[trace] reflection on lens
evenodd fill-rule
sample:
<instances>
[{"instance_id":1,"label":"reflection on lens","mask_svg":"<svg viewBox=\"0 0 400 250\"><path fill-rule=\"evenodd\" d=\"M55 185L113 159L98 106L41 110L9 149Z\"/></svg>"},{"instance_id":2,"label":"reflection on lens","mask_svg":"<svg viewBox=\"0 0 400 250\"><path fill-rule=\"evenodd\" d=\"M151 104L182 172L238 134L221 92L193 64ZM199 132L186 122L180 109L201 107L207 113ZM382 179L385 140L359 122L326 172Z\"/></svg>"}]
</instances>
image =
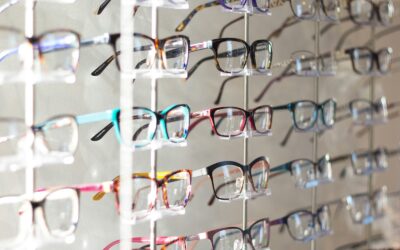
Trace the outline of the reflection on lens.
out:
<instances>
[{"instance_id":1,"label":"reflection on lens","mask_svg":"<svg viewBox=\"0 0 400 250\"><path fill-rule=\"evenodd\" d=\"M70 81L69 78L75 78L75 73L78 62L79 56L79 51L80 41L78 35L74 33L66 31L60 31L56 32L47 33L39 39L39 49L40 49L42 58L40 66L41 68L41 73L50 75L54 75L56 77L63 77L66 81ZM58 78L53 80L59 80Z\"/></svg>"},{"instance_id":2,"label":"reflection on lens","mask_svg":"<svg viewBox=\"0 0 400 250\"><path fill-rule=\"evenodd\" d=\"M216 168L212 173L213 183L216 196L221 199L233 199L239 197L241 193L243 187L244 181L244 177L242 169L240 167L231 165L226 165Z\"/></svg>"},{"instance_id":3,"label":"reflection on lens","mask_svg":"<svg viewBox=\"0 0 400 250\"><path fill-rule=\"evenodd\" d=\"M258 133L265 133L270 131L272 122L272 115L271 108L269 107L261 107L253 111L253 114L255 127Z\"/></svg>"},{"instance_id":4,"label":"reflection on lens","mask_svg":"<svg viewBox=\"0 0 400 250\"><path fill-rule=\"evenodd\" d=\"M355 100L357 101L353 101L350 105L351 113L352 113L353 121L357 124L364 124L369 123L372 121L373 117L373 109L370 102L366 100Z\"/></svg>"},{"instance_id":5,"label":"reflection on lens","mask_svg":"<svg viewBox=\"0 0 400 250\"><path fill-rule=\"evenodd\" d=\"M21 240L25 240L25 238L30 229L32 221L32 207L30 203L22 200L15 197L2 197L0 200L0 244L5 245L11 245L15 243L20 243Z\"/></svg>"},{"instance_id":6,"label":"reflection on lens","mask_svg":"<svg viewBox=\"0 0 400 250\"><path fill-rule=\"evenodd\" d=\"M314 125L317 119L317 113L316 106L313 102L307 101L297 102L294 108L294 119L296 127L301 130L306 130L311 129Z\"/></svg>"},{"instance_id":7,"label":"reflection on lens","mask_svg":"<svg viewBox=\"0 0 400 250\"><path fill-rule=\"evenodd\" d=\"M266 220L262 220L253 225L250 229L251 240L252 244L254 247L254 249L264 249L268 247L269 243L269 222Z\"/></svg>"},{"instance_id":8,"label":"reflection on lens","mask_svg":"<svg viewBox=\"0 0 400 250\"><path fill-rule=\"evenodd\" d=\"M267 189L268 185L269 165L269 164L265 159L261 159L252 165L250 170L251 172L251 177L253 181L254 187L256 192L261 192Z\"/></svg>"},{"instance_id":9,"label":"reflection on lens","mask_svg":"<svg viewBox=\"0 0 400 250\"><path fill-rule=\"evenodd\" d=\"M256 0L257 8L259 11L264 12L268 11L270 4L270 0Z\"/></svg>"},{"instance_id":10,"label":"reflection on lens","mask_svg":"<svg viewBox=\"0 0 400 250\"><path fill-rule=\"evenodd\" d=\"M246 120L246 115L243 110L242 110L235 108L223 108L215 111L213 118L214 122L217 132L220 136L237 136L241 134L244 128L244 127Z\"/></svg>"},{"instance_id":11,"label":"reflection on lens","mask_svg":"<svg viewBox=\"0 0 400 250\"><path fill-rule=\"evenodd\" d=\"M377 167L381 169L385 169L388 168L388 160L387 155L385 151L385 149L381 148L380 149L379 148L375 154L376 159Z\"/></svg>"},{"instance_id":12,"label":"reflection on lens","mask_svg":"<svg viewBox=\"0 0 400 250\"><path fill-rule=\"evenodd\" d=\"M271 64L271 60L270 60L272 52L271 45L268 41L261 41L254 44L253 43L253 47L255 62L256 69L261 72L265 72L266 71L270 68Z\"/></svg>"},{"instance_id":13,"label":"reflection on lens","mask_svg":"<svg viewBox=\"0 0 400 250\"><path fill-rule=\"evenodd\" d=\"M394 15L394 9L393 2L391 1L384 1L380 3L379 4L379 14L381 22L385 25L388 25L392 23Z\"/></svg>"},{"instance_id":14,"label":"reflection on lens","mask_svg":"<svg viewBox=\"0 0 400 250\"><path fill-rule=\"evenodd\" d=\"M329 126L327 127L333 126L335 122L335 118L336 104L333 100L329 100L329 101L323 104L322 109L323 113L324 125Z\"/></svg>"},{"instance_id":15,"label":"reflection on lens","mask_svg":"<svg viewBox=\"0 0 400 250\"><path fill-rule=\"evenodd\" d=\"M352 165L355 172L355 174L361 174L370 172L373 168L376 168L376 163L374 159L374 155L369 152L364 152L360 153L353 153L352 156Z\"/></svg>"},{"instance_id":16,"label":"reflection on lens","mask_svg":"<svg viewBox=\"0 0 400 250\"><path fill-rule=\"evenodd\" d=\"M185 70L187 66L188 56L188 49L189 45L187 40L181 37L177 38L174 38L166 40L164 45L165 61L165 68L168 70Z\"/></svg>"},{"instance_id":17,"label":"reflection on lens","mask_svg":"<svg viewBox=\"0 0 400 250\"><path fill-rule=\"evenodd\" d=\"M215 234L214 235L212 240L214 246L214 250L224 250L228 249L237 250L241 250L243 245L243 235L241 230L235 228L233 229L225 229L220 231Z\"/></svg>"},{"instance_id":18,"label":"reflection on lens","mask_svg":"<svg viewBox=\"0 0 400 250\"><path fill-rule=\"evenodd\" d=\"M78 220L79 212L79 203L78 196L76 190L70 189L61 189L63 190L58 190L51 193L47 196L44 205L44 211L47 224L50 232L53 236L60 237L64 237L71 234L75 231Z\"/></svg>"},{"instance_id":19,"label":"reflection on lens","mask_svg":"<svg viewBox=\"0 0 400 250\"><path fill-rule=\"evenodd\" d=\"M385 49L380 51L378 54L378 60L380 72L384 74L385 73L389 72L392 58L392 51L389 47L389 49Z\"/></svg>"},{"instance_id":20,"label":"reflection on lens","mask_svg":"<svg viewBox=\"0 0 400 250\"><path fill-rule=\"evenodd\" d=\"M134 38L134 44L133 63L134 69L148 69L152 67L153 66L156 59L157 53L153 40L149 38L140 36L141 35L135 35ZM118 39L117 41L116 48L117 46L117 51L121 51L120 42L121 39ZM120 59L118 56L116 60Z\"/></svg>"},{"instance_id":21,"label":"reflection on lens","mask_svg":"<svg viewBox=\"0 0 400 250\"><path fill-rule=\"evenodd\" d=\"M137 218L142 218L148 215L148 213L154 205L155 199L157 198L156 193L152 193L152 191L156 192L157 188L156 187L156 183L150 179L143 177L138 176L134 176L132 180L132 184L133 192L132 191L133 198L132 211Z\"/></svg>"},{"instance_id":22,"label":"reflection on lens","mask_svg":"<svg viewBox=\"0 0 400 250\"><path fill-rule=\"evenodd\" d=\"M22 119L14 119L0 118L0 148L1 156L9 156L24 152L24 149L26 149L30 146L32 142L26 140L27 131L27 127Z\"/></svg>"},{"instance_id":23,"label":"reflection on lens","mask_svg":"<svg viewBox=\"0 0 400 250\"><path fill-rule=\"evenodd\" d=\"M372 215L373 217L371 203L369 198L368 195L359 195L361 196L356 196L354 197L350 196L346 197L347 207L350 213L352 220L357 223L364 223L368 221L370 224L371 220L369 219Z\"/></svg>"},{"instance_id":24,"label":"reflection on lens","mask_svg":"<svg viewBox=\"0 0 400 250\"><path fill-rule=\"evenodd\" d=\"M132 119L120 119L120 124L119 129L122 125L121 122L128 122L127 126L132 126L133 130L133 135L132 140L126 141L127 145L132 145L140 147L149 144L154 137L156 132L157 126L157 118L155 114L149 110L139 108L137 109L133 109L133 115Z\"/></svg>"},{"instance_id":25,"label":"reflection on lens","mask_svg":"<svg viewBox=\"0 0 400 250\"><path fill-rule=\"evenodd\" d=\"M307 211L302 211L295 213L290 216L287 218L288 228L290 233L293 237L294 238L298 240L304 240L313 235L314 228L314 224L313 217L311 213Z\"/></svg>"},{"instance_id":26,"label":"reflection on lens","mask_svg":"<svg viewBox=\"0 0 400 250\"><path fill-rule=\"evenodd\" d=\"M316 12L316 1L314 0L291 0L291 6L293 11L295 15L296 16L300 18L309 19L314 17Z\"/></svg>"},{"instance_id":27,"label":"reflection on lens","mask_svg":"<svg viewBox=\"0 0 400 250\"><path fill-rule=\"evenodd\" d=\"M168 136L170 141L178 143L179 142L181 142L185 140L188 132L189 126L189 111L187 107L185 106L179 106L169 111L166 115L166 124Z\"/></svg>"},{"instance_id":28,"label":"reflection on lens","mask_svg":"<svg viewBox=\"0 0 400 250\"><path fill-rule=\"evenodd\" d=\"M371 53L368 49L358 48L354 50L353 49L352 57L355 70L357 72L361 74L367 74L371 72L372 71L372 67L373 57Z\"/></svg>"},{"instance_id":29,"label":"reflection on lens","mask_svg":"<svg viewBox=\"0 0 400 250\"><path fill-rule=\"evenodd\" d=\"M78 141L78 127L74 118L70 117L60 117L50 120L46 121L42 126L38 126L39 131L43 133L43 140L45 144L46 149L51 152L72 154L74 153L77 147Z\"/></svg>"},{"instance_id":30,"label":"reflection on lens","mask_svg":"<svg viewBox=\"0 0 400 250\"><path fill-rule=\"evenodd\" d=\"M350 12L352 17L354 21L355 22L359 24L366 24L370 22L373 16L373 7L372 2L371 2L367 0L352 0L350 3Z\"/></svg>"},{"instance_id":31,"label":"reflection on lens","mask_svg":"<svg viewBox=\"0 0 400 250\"><path fill-rule=\"evenodd\" d=\"M329 206L323 206L318 213L318 222L319 220L318 227L319 233L327 233L331 231L330 211Z\"/></svg>"},{"instance_id":32,"label":"reflection on lens","mask_svg":"<svg viewBox=\"0 0 400 250\"><path fill-rule=\"evenodd\" d=\"M340 5L340 1L338 0L322 0L323 8L324 11L326 15L329 19L334 20L334 21L339 20L341 10Z\"/></svg>"},{"instance_id":33,"label":"reflection on lens","mask_svg":"<svg viewBox=\"0 0 400 250\"><path fill-rule=\"evenodd\" d=\"M186 205L188 201L189 197L188 198L190 187L190 176L189 172L183 171L181 171L169 177L166 184L166 188L168 200L169 205L171 209L180 209L186 206Z\"/></svg>"},{"instance_id":34,"label":"reflection on lens","mask_svg":"<svg viewBox=\"0 0 400 250\"><path fill-rule=\"evenodd\" d=\"M24 43L27 43L23 33L11 28L2 27L0 30L0 77L5 79L5 81L10 80L18 74L22 70L23 62L21 56L25 55L22 50L23 50L24 46L20 46Z\"/></svg>"},{"instance_id":35,"label":"reflection on lens","mask_svg":"<svg viewBox=\"0 0 400 250\"><path fill-rule=\"evenodd\" d=\"M292 173L296 180L296 184L299 185L304 185L309 182L315 180L316 178L314 167L314 163L309 160L304 159L293 161L291 167Z\"/></svg>"},{"instance_id":36,"label":"reflection on lens","mask_svg":"<svg viewBox=\"0 0 400 250\"><path fill-rule=\"evenodd\" d=\"M237 73L242 71L246 63L248 55L248 51L245 43L239 41L229 40L220 43L217 49L217 58L218 64L222 71L230 73Z\"/></svg>"},{"instance_id":37,"label":"reflection on lens","mask_svg":"<svg viewBox=\"0 0 400 250\"><path fill-rule=\"evenodd\" d=\"M291 59L293 60L296 74L300 75L315 74L317 73L317 65L316 58L314 54L314 53L307 51L297 51L293 53L292 52Z\"/></svg>"}]
</instances>

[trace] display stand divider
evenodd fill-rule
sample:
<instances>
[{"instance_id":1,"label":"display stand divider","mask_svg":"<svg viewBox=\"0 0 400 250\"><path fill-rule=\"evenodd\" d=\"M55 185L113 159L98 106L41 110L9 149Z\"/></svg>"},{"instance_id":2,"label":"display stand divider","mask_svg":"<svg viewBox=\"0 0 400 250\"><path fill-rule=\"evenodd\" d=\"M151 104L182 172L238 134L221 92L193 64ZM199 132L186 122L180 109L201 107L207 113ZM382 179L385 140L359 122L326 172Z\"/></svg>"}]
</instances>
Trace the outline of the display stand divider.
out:
<instances>
[{"instance_id":1,"label":"display stand divider","mask_svg":"<svg viewBox=\"0 0 400 250\"><path fill-rule=\"evenodd\" d=\"M243 108L244 110L248 110L248 91L249 87L248 86L249 77L246 75L244 78L243 100ZM243 220L242 224L243 230L246 230L247 226L248 212L248 201L245 197L243 200L242 219ZM244 17L244 39L248 44L249 42L249 14L245 12ZM248 164L248 137L245 136L243 140L243 164L246 165ZM245 177L244 188L244 192L247 192L248 178L247 173L243 176ZM243 245L246 246L246 244Z\"/></svg>"},{"instance_id":2,"label":"display stand divider","mask_svg":"<svg viewBox=\"0 0 400 250\"><path fill-rule=\"evenodd\" d=\"M36 184L36 180L33 157L34 157L34 131L31 129L34 124L35 116L35 78L31 76L33 75L35 55L34 54L34 46L30 46L26 50L27 54L24 59L24 75L25 93L24 97L25 115L25 123L27 130L27 138L33 138L32 143L26 153L25 184L25 193L28 198L33 198ZM35 35L35 8L34 10L35 0L25 0L25 15L24 26L25 37L30 38ZM26 245L26 249L32 250L36 249L34 242L30 242ZM33 226L29 239L30 240L34 241L35 237L35 230Z\"/></svg>"},{"instance_id":3,"label":"display stand divider","mask_svg":"<svg viewBox=\"0 0 400 250\"><path fill-rule=\"evenodd\" d=\"M314 48L314 52L316 59L317 64L316 66L318 71L320 68L320 60L318 59L320 55L320 21L316 21L314 24L315 34ZM314 162L318 162L318 131L313 132L313 147L312 158ZM317 209L317 187L313 187L311 191L311 209L313 213L315 213ZM319 103L319 90L320 78L318 73L317 75L314 79L314 96L313 98L316 103ZM312 240L311 243L311 250L316 250L317 248L316 240ZM317 0L317 9L321 8L320 7L321 2ZM314 169L315 172L318 169ZM316 166L313 167L316 168Z\"/></svg>"},{"instance_id":4,"label":"display stand divider","mask_svg":"<svg viewBox=\"0 0 400 250\"><path fill-rule=\"evenodd\" d=\"M133 59L132 54L134 43L134 38L132 34L134 33L134 19L132 15L132 10L136 0L121 0L120 5L120 31L121 35L120 42L121 49L120 60L120 110L121 108L120 119L129 118L133 117L134 89L132 82L132 78L136 78L133 72ZM120 219L119 223L120 235L120 241L119 250L132 250L132 245L131 241L132 235L132 227L130 221L132 217L132 205L133 201L131 176L133 168L133 154L131 149L126 144L122 143L120 145L120 188L119 192L120 208ZM125 139L131 140L133 136L133 123L122 122L121 125L121 132L122 142Z\"/></svg>"},{"instance_id":5,"label":"display stand divider","mask_svg":"<svg viewBox=\"0 0 400 250\"><path fill-rule=\"evenodd\" d=\"M151 18L152 16L151 25L152 25L151 30L151 37L155 39L158 37L158 10L157 6L153 3L151 7ZM157 78L153 77L151 79L151 109L156 111L158 107L158 85L157 87L158 82ZM157 221L156 223L157 218L152 217L150 221L150 250L156 250L157 248L156 244L157 230ZM150 156L150 165L151 169L150 176L156 180L157 174L157 149L151 149ZM151 193L157 193L157 190L152 190L158 187L153 185L151 188L152 189ZM154 204L154 209L157 209L157 199L155 199L156 204ZM157 61L161 63L159 58Z\"/></svg>"},{"instance_id":6,"label":"display stand divider","mask_svg":"<svg viewBox=\"0 0 400 250\"><path fill-rule=\"evenodd\" d=\"M370 151L374 150L374 126L370 126L369 128L368 135L368 147ZM375 76L371 76L370 78L369 87L369 98L372 103L374 101L375 89ZM372 223L366 226L366 231L367 245L369 249L371 247L372 227ZM368 181L368 192L370 196L371 196L374 190L374 182L373 184L374 179L372 174L367 177L368 178L367 183ZM371 28L371 42L372 40L371 47L373 49L375 49L375 37L376 29L373 25Z\"/></svg>"}]
</instances>

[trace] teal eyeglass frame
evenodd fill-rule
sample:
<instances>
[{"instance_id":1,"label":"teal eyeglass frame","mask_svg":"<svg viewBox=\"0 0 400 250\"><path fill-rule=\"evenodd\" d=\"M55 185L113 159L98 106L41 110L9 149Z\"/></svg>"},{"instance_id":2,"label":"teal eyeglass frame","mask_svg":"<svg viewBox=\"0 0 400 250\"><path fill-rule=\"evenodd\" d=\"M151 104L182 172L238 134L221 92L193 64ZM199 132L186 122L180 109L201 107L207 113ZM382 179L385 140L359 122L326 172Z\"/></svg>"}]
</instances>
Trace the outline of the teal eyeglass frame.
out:
<instances>
[{"instance_id":1,"label":"teal eyeglass frame","mask_svg":"<svg viewBox=\"0 0 400 250\"><path fill-rule=\"evenodd\" d=\"M133 110L143 110L147 114L151 115L152 119L156 119L156 126L154 130L148 137L149 141L141 144L129 143L124 143L121 136L119 123L120 117L120 108L117 108L110 110L82 115L76 117L77 122L79 125L84 124L97 122L102 121L111 121L103 128L90 139L93 141L97 141L101 140L104 136L106 134L114 127L115 134L117 139L120 144L125 144L130 147L139 148L146 146L154 139L156 135L157 128L160 124L163 138L164 139L172 143L180 143L186 140L189 132L190 120L190 107L185 104L174 104L176 105L171 105L164 109L158 112L155 112L147 108L143 107L133 107ZM183 113L185 122L187 120L183 133L179 140L173 140L168 136L167 122L172 122L177 120L171 119L167 119L168 113L178 108L182 108ZM135 133L133 139L144 129L148 127L148 123L138 129Z\"/></svg>"}]
</instances>

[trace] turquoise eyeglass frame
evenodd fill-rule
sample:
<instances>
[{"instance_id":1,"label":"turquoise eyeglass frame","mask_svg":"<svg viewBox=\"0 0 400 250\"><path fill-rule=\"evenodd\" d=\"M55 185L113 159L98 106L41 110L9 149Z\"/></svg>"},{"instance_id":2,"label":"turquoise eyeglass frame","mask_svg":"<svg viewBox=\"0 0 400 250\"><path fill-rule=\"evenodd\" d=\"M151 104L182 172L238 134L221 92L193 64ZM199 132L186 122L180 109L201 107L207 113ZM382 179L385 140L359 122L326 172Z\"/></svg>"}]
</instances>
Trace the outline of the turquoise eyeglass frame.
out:
<instances>
[{"instance_id":1,"label":"turquoise eyeglass frame","mask_svg":"<svg viewBox=\"0 0 400 250\"><path fill-rule=\"evenodd\" d=\"M84 124L97 122L106 120L107 121L112 121L102 129L95 135L90 139L93 141L97 141L103 138L106 133L113 127L115 131L116 136L119 143L123 143L120 132L119 120L120 112L120 108L115 108L115 109L99 112L82 115L76 117L77 123L80 125ZM184 120L186 120L186 116L188 121L184 129L184 132L181 138L184 140L187 138L190 124L190 107L185 104L174 104L176 105L171 105L164 109L158 112L155 112L147 108L143 107L133 107L133 110L142 110L146 113L151 115L155 119L157 120L157 126L160 124L163 138L168 141L174 143L179 143L183 141L179 140L171 140L168 134L167 123L167 116L169 112L178 108L183 108ZM151 143L156 134L157 128L149 135L149 141L141 144L131 144L127 146L132 146L138 148L145 146ZM140 129L145 129L147 125L143 125ZM168 120L171 122L172 120Z\"/></svg>"}]
</instances>

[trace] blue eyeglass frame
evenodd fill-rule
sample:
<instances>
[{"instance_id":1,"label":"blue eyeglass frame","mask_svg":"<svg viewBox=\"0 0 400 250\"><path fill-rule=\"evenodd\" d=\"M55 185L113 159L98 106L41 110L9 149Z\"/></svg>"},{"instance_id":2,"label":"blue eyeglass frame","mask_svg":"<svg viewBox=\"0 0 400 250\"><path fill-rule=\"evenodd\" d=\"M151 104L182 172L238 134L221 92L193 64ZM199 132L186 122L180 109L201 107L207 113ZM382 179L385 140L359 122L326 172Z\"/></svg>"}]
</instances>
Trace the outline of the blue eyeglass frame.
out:
<instances>
[{"instance_id":1,"label":"blue eyeglass frame","mask_svg":"<svg viewBox=\"0 0 400 250\"><path fill-rule=\"evenodd\" d=\"M184 116L188 118L188 126L184 130L182 137L183 140L186 140L190 124L190 107L185 104L174 104L176 105L171 105L164 109L158 112L155 112L150 109L143 107L133 107L133 110L143 110L145 113L150 114L157 119L157 125L154 131L150 134L149 138L149 142L141 144L133 144L124 143L121 136L120 131L119 121L120 113L120 108L117 108L100 112L77 116L76 118L78 125L97 122L102 121L112 121L108 125L98 132L91 140L96 141L100 140L113 126L114 128L115 134L119 143L124 144L131 147L138 148L145 146L151 143L156 134L158 124L161 126L161 131L164 139L170 142L175 143L179 143L183 141L177 141L171 140L168 134L167 123L166 117L169 112L177 108L182 107L184 108L183 111ZM138 129L146 128L145 126Z\"/></svg>"},{"instance_id":2,"label":"blue eyeglass frame","mask_svg":"<svg viewBox=\"0 0 400 250\"><path fill-rule=\"evenodd\" d=\"M293 125L297 130L302 131L308 131L312 129L318 121L318 115L320 110L322 114L322 115L321 119L323 124L328 128L332 128L334 124L336 119L336 110L337 104L335 100L331 98L319 104L313 101L309 100L301 100L284 105L276 106L273 107L273 110L288 110L291 112ZM309 126L305 128L300 128L296 120L296 116L295 114L297 107L297 106L302 103L309 103L313 105L314 105L314 111L312 115L312 121L311 121ZM333 119L333 124L328 124L325 118L324 106L332 101L333 105L333 109L334 107L333 114L334 112Z\"/></svg>"}]
</instances>

